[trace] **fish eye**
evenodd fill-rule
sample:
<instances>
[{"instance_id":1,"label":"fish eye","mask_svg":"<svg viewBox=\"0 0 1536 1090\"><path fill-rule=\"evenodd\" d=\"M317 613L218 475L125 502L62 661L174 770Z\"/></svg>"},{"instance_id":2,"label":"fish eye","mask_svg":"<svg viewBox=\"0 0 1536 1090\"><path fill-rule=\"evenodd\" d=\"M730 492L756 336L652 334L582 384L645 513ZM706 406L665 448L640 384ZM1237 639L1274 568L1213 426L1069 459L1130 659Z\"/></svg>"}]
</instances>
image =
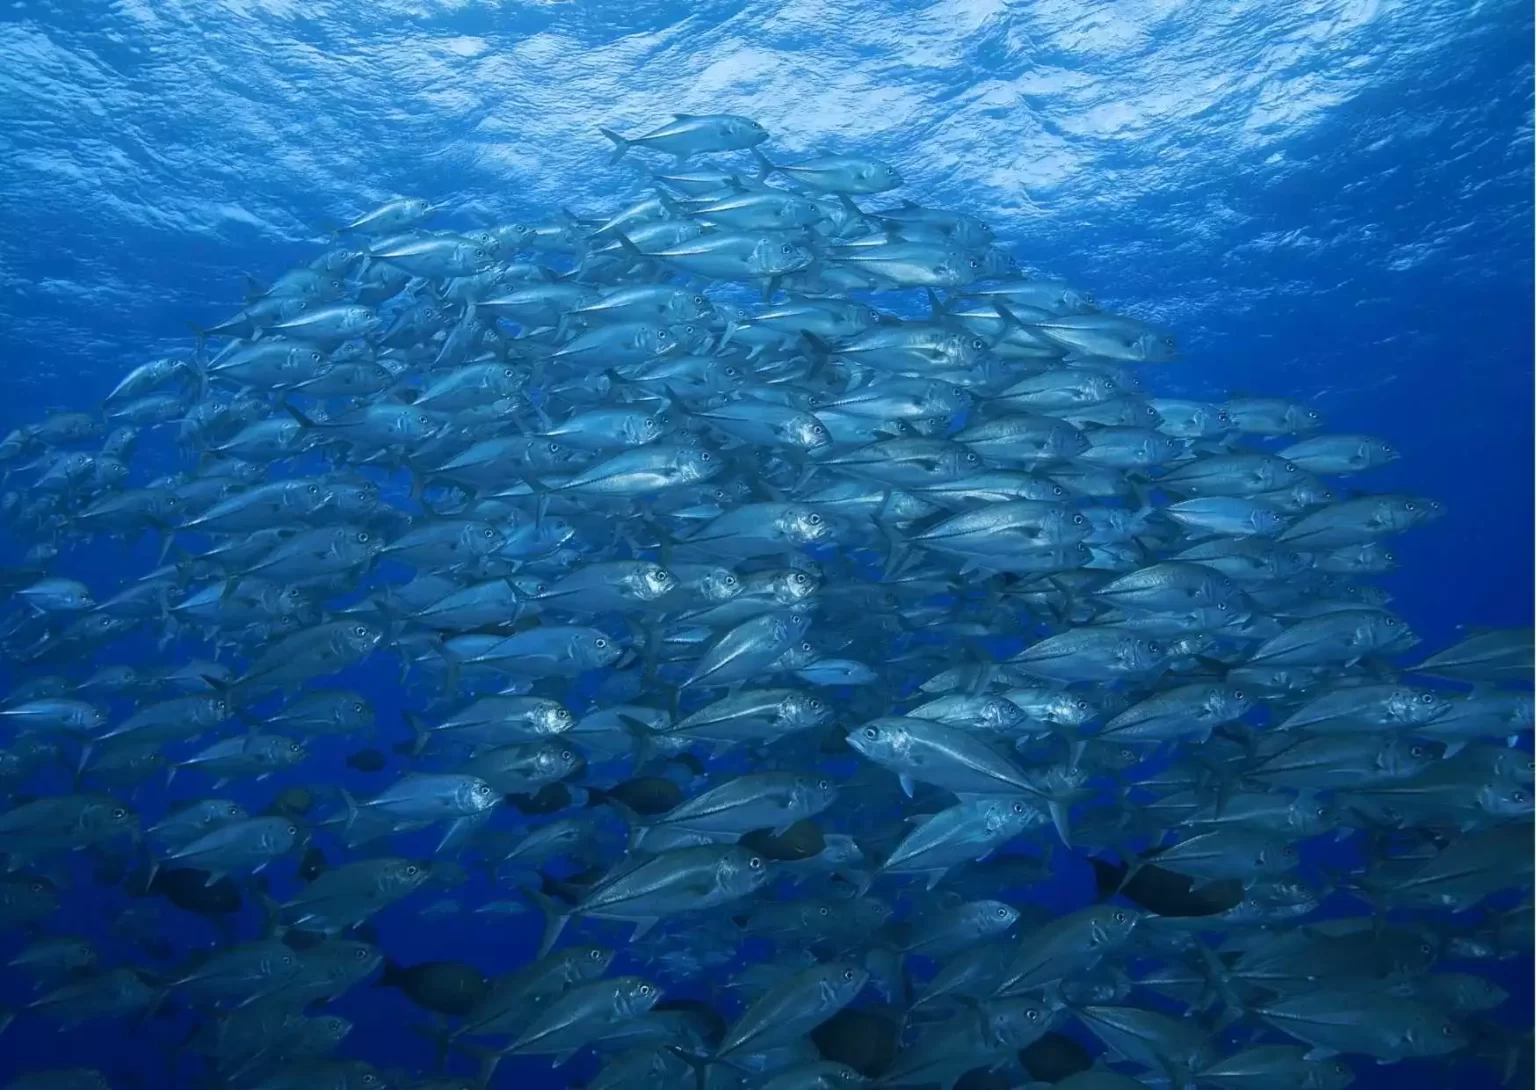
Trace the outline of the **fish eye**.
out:
<instances>
[{"instance_id":1,"label":"fish eye","mask_svg":"<svg viewBox=\"0 0 1536 1090\"><path fill-rule=\"evenodd\" d=\"M856 979L856 975L852 969L845 969L843 973L843 979L846 981L851 982Z\"/></svg>"},{"instance_id":2,"label":"fish eye","mask_svg":"<svg viewBox=\"0 0 1536 1090\"><path fill-rule=\"evenodd\" d=\"M781 246L781 252L786 255L792 253L792 246L786 243Z\"/></svg>"},{"instance_id":3,"label":"fish eye","mask_svg":"<svg viewBox=\"0 0 1536 1090\"><path fill-rule=\"evenodd\" d=\"M738 375L737 369L733 367L727 367L724 372L727 377L734 378Z\"/></svg>"},{"instance_id":4,"label":"fish eye","mask_svg":"<svg viewBox=\"0 0 1536 1090\"><path fill-rule=\"evenodd\" d=\"M804 573L796 572L792 577L797 584L803 584L807 581Z\"/></svg>"},{"instance_id":5,"label":"fish eye","mask_svg":"<svg viewBox=\"0 0 1536 1090\"><path fill-rule=\"evenodd\" d=\"M606 648L607 644L607 639L600 637L594 641L594 646L600 649Z\"/></svg>"},{"instance_id":6,"label":"fish eye","mask_svg":"<svg viewBox=\"0 0 1536 1090\"><path fill-rule=\"evenodd\" d=\"M549 442L547 449L549 453L558 453L560 449L559 445L554 442Z\"/></svg>"},{"instance_id":7,"label":"fish eye","mask_svg":"<svg viewBox=\"0 0 1536 1090\"><path fill-rule=\"evenodd\" d=\"M818 781L818 788L821 790L826 790L830 788L831 784L830 780L824 778Z\"/></svg>"},{"instance_id":8,"label":"fish eye","mask_svg":"<svg viewBox=\"0 0 1536 1090\"><path fill-rule=\"evenodd\" d=\"M751 869L758 870L762 868L763 864L761 858L755 856L750 858L748 864Z\"/></svg>"},{"instance_id":9,"label":"fish eye","mask_svg":"<svg viewBox=\"0 0 1536 1090\"><path fill-rule=\"evenodd\" d=\"M694 305L699 306L703 306L707 301L705 297L701 295L694 295L691 300Z\"/></svg>"},{"instance_id":10,"label":"fish eye","mask_svg":"<svg viewBox=\"0 0 1536 1090\"><path fill-rule=\"evenodd\" d=\"M430 424L430 418L425 414L419 414L417 418L418 423L425 425Z\"/></svg>"},{"instance_id":11,"label":"fish eye","mask_svg":"<svg viewBox=\"0 0 1536 1090\"><path fill-rule=\"evenodd\" d=\"M478 257L483 257L486 255L486 251L482 248L477 248L474 254Z\"/></svg>"},{"instance_id":12,"label":"fish eye","mask_svg":"<svg viewBox=\"0 0 1536 1090\"><path fill-rule=\"evenodd\" d=\"M112 810L112 817L117 820L121 820L127 816L127 811L121 807L117 807Z\"/></svg>"},{"instance_id":13,"label":"fish eye","mask_svg":"<svg viewBox=\"0 0 1536 1090\"><path fill-rule=\"evenodd\" d=\"M1419 699L1421 703L1429 704L1433 702L1435 698L1433 694L1425 693L1420 695Z\"/></svg>"},{"instance_id":14,"label":"fish eye","mask_svg":"<svg viewBox=\"0 0 1536 1090\"><path fill-rule=\"evenodd\" d=\"M985 342L980 339L973 339L970 343L970 347L975 350L982 350L985 346Z\"/></svg>"},{"instance_id":15,"label":"fish eye","mask_svg":"<svg viewBox=\"0 0 1536 1090\"><path fill-rule=\"evenodd\" d=\"M317 352L311 352L310 357L312 361L317 362L322 358L321 353Z\"/></svg>"},{"instance_id":16,"label":"fish eye","mask_svg":"<svg viewBox=\"0 0 1536 1090\"><path fill-rule=\"evenodd\" d=\"M360 543L367 543L370 539L369 534L365 531L360 531L356 536L356 540Z\"/></svg>"},{"instance_id":17,"label":"fish eye","mask_svg":"<svg viewBox=\"0 0 1536 1090\"><path fill-rule=\"evenodd\" d=\"M319 493L319 490L318 486L312 484L307 487L306 491L310 494L314 495Z\"/></svg>"},{"instance_id":18,"label":"fish eye","mask_svg":"<svg viewBox=\"0 0 1536 1090\"><path fill-rule=\"evenodd\" d=\"M643 984L638 988L638 993L642 996L649 996L652 992L652 987L648 984Z\"/></svg>"},{"instance_id":19,"label":"fish eye","mask_svg":"<svg viewBox=\"0 0 1536 1090\"><path fill-rule=\"evenodd\" d=\"M1086 710L1089 706L1085 700L1076 700L1075 704L1076 710Z\"/></svg>"},{"instance_id":20,"label":"fish eye","mask_svg":"<svg viewBox=\"0 0 1536 1090\"><path fill-rule=\"evenodd\" d=\"M667 340L670 335L666 329L659 329L657 332L657 340Z\"/></svg>"},{"instance_id":21,"label":"fish eye","mask_svg":"<svg viewBox=\"0 0 1536 1090\"><path fill-rule=\"evenodd\" d=\"M1075 525L1082 525L1086 521L1084 516L1080 513L1074 515L1072 520Z\"/></svg>"},{"instance_id":22,"label":"fish eye","mask_svg":"<svg viewBox=\"0 0 1536 1090\"><path fill-rule=\"evenodd\" d=\"M1395 618L1387 617L1384 622L1387 627L1395 627L1397 623Z\"/></svg>"},{"instance_id":23,"label":"fish eye","mask_svg":"<svg viewBox=\"0 0 1536 1090\"><path fill-rule=\"evenodd\" d=\"M879 733L878 729L871 727L867 727L863 732L866 738L873 740L879 738Z\"/></svg>"},{"instance_id":24,"label":"fish eye","mask_svg":"<svg viewBox=\"0 0 1536 1090\"><path fill-rule=\"evenodd\" d=\"M978 258L969 258L968 263L969 267L973 269L978 269L982 266Z\"/></svg>"},{"instance_id":25,"label":"fish eye","mask_svg":"<svg viewBox=\"0 0 1536 1090\"><path fill-rule=\"evenodd\" d=\"M1113 918L1115 923L1124 923L1126 920L1126 913L1122 910L1117 910L1114 914Z\"/></svg>"},{"instance_id":26,"label":"fish eye","mask_svg":"<svg viewBox=\"0 0 1536 1090\"><path fill-rule=\"evenodd\" d=\"M1293 463L1287 462L1285 465L1285 472L1290 473L1294 473L1298 471L1298 467Z\"/></svg>"},{"instance_id":27,"label":"fish eye","mask_svg":"<svg viewBox=\"0 0 1536 1090\"><path fill-rule=\"evenodd\" d=\"M515 373L513 369L509 368L505 368L503 371L504 376L508 378L514 377Z\"/></svg>"},{"instance_id":28,"label":"fish eye","mask_svg":"<svg viewBox=\"0 0 1536 1090\"><path fill-rule=\"evenodd\" d=\"M830 915L829 909L825 906L821 906L818 911L818 915L825 917Z\"/></svg>"},{"instance_id":29,"label":"fish eye","mask_svg":"<svg viewBox=\"0 0 1536 1090\"><path fill-rule=\"evenodd\" d=\"M42 893L45 889L44 883L40 881L35 881L29 886L32 893Z\"/></svg>"},{"instance_id":30,"label":"fish eye","mask_svg":"<svg viewBox=\"0 0 1536 1090\"><path fill-rule=\"evenodd\" d=\"M302 751L302 744L297 741L292 741L289 746L289 750L296 753Z\"/></svg>"},{"instance_id":31,"label":"fish eye","mask_svg":"<svg viewBox=\"0 0 1536 1090\"><path fill-rule=\"evenodd\" d=\"M814 526L821 524L822 520L821 515L812 512L807 518L807 523Z\"/></svg>"},{"instance_id":32,"label":"fish eye","mask_svg":"<svg viewBox=\"0 0 1536 1090\"><path fill-rule=\"evenodd\" d=\"M492 527L487 527L482 530L482 536L489 540L495 537L495 531Z\"/></svg>"},{"instance_id":33,"label":"fish eye","mask_svg":"<svg viewBox=\"0 0 1536 1090\"><path fill-rule=\"evenodd\" d=\"M1522 790L1516 789L1511 794L1511 800L1518 804L1523 804L1526 800L1526 795Z\"/></svg>"},{"instance_id":34,"label":"fish eye","mask_svg":"<svg viewBox=\"0 0 1536 1090\"><path fill-rule=\"evenodd\" d=\"M1410 755L1415 758L1420 758L1424 756L1426 751L1423 746L1416 745L1410 748Z\"/></svg>"},{"instance_id":35,"label":"fish eye","mask_svg":"<svg viewBox=\"0 0 1536 1090\"><path fill-rule=\"evenodd\" d=\"M601 960L601 951L594 949L589 952L589 958L594 961Z\"/></svg>"},{"instance_id":36,"label":"fish eye","mask_svg":"<svg viewBox=\"0 0 1536 1090\"><path fill-rule=\"evenodd\" d=\"M706 451L699 451L700 461L707 462L712 460L712 455Z\"/></svg>"},{"instance_id":37,"label":"fish eye","mask_svg":"<svg viewBox=\"0 0 1536 1090\"><path fill-rule=\"evenodd\" d=\"M996 911L996 915L1000 918L1006 918L1008 914L1008 910L1006 907L1000 906Z\"/></svg>"}]
</instances>

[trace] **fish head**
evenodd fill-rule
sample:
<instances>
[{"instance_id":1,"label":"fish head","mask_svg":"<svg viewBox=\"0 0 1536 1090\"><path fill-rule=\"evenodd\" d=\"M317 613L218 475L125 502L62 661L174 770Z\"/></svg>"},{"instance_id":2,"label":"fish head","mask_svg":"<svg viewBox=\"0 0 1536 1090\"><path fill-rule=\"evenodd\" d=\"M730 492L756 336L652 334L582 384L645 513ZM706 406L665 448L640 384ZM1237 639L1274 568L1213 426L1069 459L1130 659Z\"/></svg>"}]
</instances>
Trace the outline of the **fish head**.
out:
<instances>
[{"instance_id":1,"label":"fish head","mask_svg":"<svg viewBox=\"0 0 1536 1090\"><path fill-rule=\"evenodd\" d=\"M1403 1031L1403 1040L1411 1050L1411 1054L1418 1056L1437 1056L1446 1055L1464 1049L1469 1043L1466 1034L1456 1022L1427 1008L1421 1017Z\"/></svg>"},{"instance_id":2,"label":"fish head","mask_svg":"<svg viewBox=\"0 0 1536 1090\"><path fill-rule=\"evenodd\" d=\"M1420 639L1402 619L1384 610L1371 609L1364 611L1356 626L1353 635L1353 646L1371 652L1390 654L1407 651L1419 643Z\"/></svg>"},{"instance_id":3,"label":"fish head","mask_svg":"<svg viewBox=\"0 0 1536 1090\"><path fill-rule=\"evenodd\" d=\"M1405 779L1428 769L1440 759L1444 752L1445 746L1440 742L1412 740L1398 736L1391 738L1377 754L1377 766L1384 772L1390 772L1393 779Z\"/></svg>"},{"instance_id":4,"label":"fish head","mask_svg":"<svg viewBox=\"0 0 1536 1090\"><path fill-rule=\"evenodd\" d=\"M613 962L614 950L593 946L579 945L567 948L556 955L565 969L565 974L569 980L595 979L602 976Z\"/></svg>"},{"instance_id":5,"label":"fish head","mask_svg":"<svg viewBox=\"0 0 1536 1090\"><path fill-rule=\"evenodd\" d=\"M1004 902L993 900L981 900L968 904L966 915L976 934L985 936L997 934L1009 929L1019 918L1019 910Z\"/></svg>"},{"instance_id":6,"label":"fish head","mask_svg":"<svg viewBox=\"0 0 1536 1090\"><path fill-rule=\"evenodd\" d=\"M624 650L619 641L603 633L593 630L579 630L571 634L570 656L573 660L584 664L584 669L599 669L611 665L619 659Z\"/></svg>"},{"instance_id":7,"label":"fish head","mask_svg":"<svg viewBox=\"0 0 1536 1090\"><path fill-rule=\"evenodd\" d=\"M762 239L757 242L748 260L748 267L756 276L777 276L806 269L815 262L815 253L806 245L790 239L772 237Z\"/></svg>"},{"instance_id":8,"label":"fish head","mask_svg":"<svg viewBox=\"0 0 1536 1090\"><path fill-rule=\"evenodd\" d=\"M847 736L847 742L854 750L878 763L887 763L900 758L910 750L912 741L906 727L893 716L871 721L850 731Z\"/></svg>"},{"instance_id":9,"label":"fish head","mask_svg":"<svg viewBox=\"0 0 1536 1090\"><path fill-rule=\"evenodd\" d=\"M460 544L470 555L480 557L489 556L499 551L506 543L506 536L498 529L489 523L471 522L463 526L459 534Z\"/></svg>"},{"instance_id":10,"label":"fish head","mask_svg":"<svg viewBox=\"0 0 1536 1090\"><path fill-rule=\"evenodd\" d=\"M1234 686L1220 684L1208 686L1200 706L1206 715L1216 722L1227 722L1239 718L1250 710L1255 702L1248 690Z\"/></svg>"},{"instance_id":11,"label":"fish head","mask_svg":"<svg viewBox=\"0 0 1536 1090\"><path fill-rule=\"evenodd\" d=\"M1052 1010L1044 1001L1031 998L1015 998L997 1001L988 1008L985 1016L988 1035L1000 1049L1010 1050L1024 1048L1040 1037L1052 1020Z\"/></svg>"},{"instance_id":12,"label":"fish head","mask_svg":"<svg viewBox=\"0 0 1536 1090\"><path fill-rule=\"evenodd\" d=\"M1144 332L1131 341L1129 348L1131 357L1143 362L1166 362L1176 359L1178 354L1177 342L1173 336L1151 332Z\"/></svg>"},{"instance_id":13,"label":"fish head","mask_svg":"<svg viewBox=\"0 0 1536 1090\"><path fill-rule=\"evenodd\" d=\"M1407 724L1423 724L1432 722L1451 710L1454 703L1443 694L1432 690L1400 687L1392 690L1385 703L1387 713L1394 721Z\"/></svg>"},{"instance_id":14,"label":"fish head","mask_svg":"<svg viewBox=\"0 0 1536 1090\"><path fill-rule=\"evenodd\" d=\"M716 884L719 889L734 896L744 896L765 886L773 877L766 858L745 849L733 848L722 855L716 869Z\"/></svg>"},{"instance_id":15,"label":"fish head","mask_svg":"<svg viewBox=\"0 0 1536 1090\"><path fill-rule=\"evenodd\" d=\"M631 445L644 445L660 438L667 431L665 421L661 416L653 414L642 415L632 414L623 419L620 429L626 442Z\"/></svg>"},{"instance_id":16,"label":"fish head","mask_svg":"<svg viewBox=\"0 0 1536 1090\"><path fill-rule=\"evenodd\" d=\"M828 1008L841 1008L854 1000L869 981L872 974L863 966L851 963L834 963L820 967L818 972L824 1000Z\"/></svg>"},{"instance_id":17,"label":"fish head","mask_svg":"<svg viewBox=\"0 0 1536 1090\"><path fill-rule=\"evenodd\" d=\"M714 307L707 296L701 293L680 289L673 292L667 300L664 309L667 318L674 322L684 322L705 317L715 312L718 308Z\"/></svg>"},{"instance_id":18,"label":"fish head","mask_svg":"<svg viewBox=\"0 0 1536 1090\"><path fill-rule=\"evenodd\" d=\"M393 412L390 430L401 439L407 441L422 441L433 437L444 429L446 421L425 410L411 407L402 407Z\"/></svg>"},{"instance_id":19,"label":"fish head","mask_svg":"<svg viewBox=\"0 0 1536 1090\"><path fill-rule=\"evenodd\" d=\"M1436 500L1415 496L1384 498L1384 505L1390 508L1389 523L1393 530L1404 530L1438 520L1445 514L1445 506Z\"/></svg>"},{"instance_id":20,"label":"fish head","mask_svg":"<svg viewBox=\"0 0 1536 1090\"><path fill-rule=\"evenodd\" d=\"M829 449L832 444L832 436L824 423L817 417L809 413L798 413L779 430L781 439L788 445L800 450L813 453Z\"/></svg>"},{"instance_id":21,"label":"fish head","mask_svg":"<svg viewBox=\"0 0 1536 1090\"><path fill-rule=\"evenodd\" d=\"M1288 825L1297 834L1303 836L1317 835L1339 826L1340 815L1334 804L1308 794L1303 794L1294 799L1289 808Z\"/></svg>"},{"instance_id":22,"label":"fish head","mask_svg":"<svg viewBox=\"0 0 1536 1090\"><path fill-rule=\"evenodd\" d=\"M614 981L614 1002L615 1010L627 1018L636 1016L650 1010L660 1000L661 989L653 983L636 977L622 977Z\"/></svg>"},{"instance_id":23,"label":"fish head","mask_svg":"<svg viewBox=\"0 0 1536 1090\"><path fill-rule=\"evenodd\" d=\"M1533 811L1532 792L1527 785L1505 781L1499 781L1479 787L1476 793L1477 808L1489 815L1503 819L1529 818Z\"/></svg>"},{"instance_id":24,"label":"fish head","mask_svg":"<svg viewBox=\"0 0 1536 1090\"><path fill-rule=\"evenodd\" d=\"M721 132L733 142L745 147L752 147L764 142L771 136L764 126L752 119L735 115L725 115L719 122Z\"/></svg>"},{"instance_id":25,"label":"fish head","mask_svg":"<svg viewBox=\"0 0 1536 1090\"><path fill-rule=\"evenodd\" d=\"M795 692L785 696L779 707L779 719L787 730L800 730L812 728L823 724L831 716L831 708L821 699L808 693Z\"/></svg>"},{"instance_id":26,"label":"fish head","mask_svg":"<svg viewBox=\"0 0 1536 1090\"><path fill-rule=\"evenodd\" d=\"M792 790L795 807L805 813L820 813L834 804L839 796L839 785L829 777L802 775L795 778Z\"/></svg>"},{"instance_id":27,"label":"fish head","mask_svg":"<svg viewBox=\"0 0 1536 1090\"><path fill-rule=\"evenodd\" d=\"M676 466L681 483L695 483L713 478L725 469L724 459L717 454L701 447L682 447L677 451Z\"/></svg>"},{"instance_id":28,"label":"fish head","mask_svg":"<svg viewBox=\"0 0 1536 1090\"><path fill-rule=\"evenodd\" d=\"M700 321L686 321L666 327L670 335L670 342L673 350L693 351L703 345L710 336L710 330L706 322ZM658 341L658 347L654 350L658 353L665 350L660 346L662 342Z\"/></svg>"},{"instance_id":29,"label":"fish head","mask_svg":"<svg viewBox=\"0 0 1536 1090\"><path fill-rule=\"evenodd\" d=\"M365 654L378 646L385 634L382 626L362 619L354 619L343 626L339 634L340 642L345 649L357 655Z\"/></svg>"},{"instance_id":30,"label":"fish head","mask_svg":"<svg viewBox=\"0 0 1536 1090\"><path fill-rule=\"evenodd\" d=\"M658 564L645 563L636 571L636 589L642 600L653 601L661 598L677 588L678 580L670 571Z\"/></svg>"},{"instance_id":31,"label":"fish head","mask_svg":"<svg viewBox=\"0 0 1536 1090\"><path fill-rule=\"evenodd\" d=\"M585 767L586 761L580 751L569 745L550 746L539 755L539 762L544 772L558 780L564 780L578 773Z\"/></svg>"},{"instance_id":32,"label":"fish head","mask_svg":"<svg viewBox=\"0 0 1536 1090\"><path fill-rule=\"evenodd\" d=\"M381 894L400 893L418 888L431 878L431 862L424 860L394 859L386 861L374 876L374 886Z\"/></svg>"}]
</instances>

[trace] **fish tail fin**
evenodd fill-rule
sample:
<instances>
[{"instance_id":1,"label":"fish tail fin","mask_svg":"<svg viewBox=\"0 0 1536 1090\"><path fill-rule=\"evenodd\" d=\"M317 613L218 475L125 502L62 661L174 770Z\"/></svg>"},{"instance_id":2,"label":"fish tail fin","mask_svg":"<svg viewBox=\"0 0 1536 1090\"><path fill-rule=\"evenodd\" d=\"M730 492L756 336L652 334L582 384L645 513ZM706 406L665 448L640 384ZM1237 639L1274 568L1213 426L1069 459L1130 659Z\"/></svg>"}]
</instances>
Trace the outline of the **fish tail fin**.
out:
<instances>
[{"instance_id":1,"label":"fish tail fin","mask_svg":"<svg viewBox=\"0 0 1536 1090\"><path fill-rule=\"evenodd\" d=\"M609 165L617 164L625 155L633 143L630 140L605 127L598 127L604 137L614 144L614 149L610 156Z\"/></svg>"},{"instance_id":2,"label":"fish tail fin","mask_svg":"<svg viewBox=\"0 0 1536 1090\"><path fill-rule=\"evenodd\" d=\"M628 717L618 712L618 718L630 736L632 745L633 767L637 774L654 756L654 749L648 727L639 720ZM620 805L614 799L615 805Z\"/></svg>"},{"instance_id":3,"label":"fish tail fin","mask_svg":"<svg viewBox=\"0 0 1536 1090\"><path fill-rule=\"evenodd\" d=\"M628 850L633 851L638 847L646 831L651 827L652 823L617 797L610 795L603 800L623 819L628 830Z\"/></svg>"},{"instance_id":4,"label":"fish tail fin","mask_svg":"<svg viewBox=\"0 0 1536 1090\"><path fill-rule=\"evenodd\" d=\"M344 828L344 833L350 833L359 813L358 807L355 800L345 787L337 787L346 808L346 820Z\"/></svg>"},{"instance_id":5,"label":"fish tail fin","mask_svg":"<svg viewBox=\"0 0 1536 1090\"><path fill-rule=\"evenodd\" d=\"M759 148L751 148L751 153L759 168L755 180L761 182L778 169Z\"/></svg>"},{"instance_id":6,"label":"fish tail fin","mask_svg":"<svg viewBox=\"0 0 1536 1090\"><path fill-rule=\"evenodd\" d=\"M540 891L531 889L526 891L526 895L545 918L539 949L538 957L546 956L558 941L566 926L574 915L571 911Z\"/></svg>"},{"instance_id":7,"label":"fish tail fin","mask_svg":"<svg viewBox=\"0 0 1536 1090\"><path fill-rule=\"evenodd\" d=\"M1000 316L1008 322L1022 329L1030 328L1032 324L1027 322L1005 302L1000 300L994 300L993 306Z\"/></svg>"},{"instance_id":8,"label":"fish tail fin","mask_svg":"<svg viewBox=\"0 0 1536 1090\"><path fill-rule=\"evenodd\" d=\"M1125 863L1113 863L1095 856L1089 855L1088 860L1094 872L1096 898L1101 902L1108 899L1123 887L1125 878L1129 868Z\"/></svg>"},{"instance_id":9,"label":"fish tail fin","mask_svg":"<svg viewBox=\"0 0 1536 1090\"><path fill-rule=\"evenodd\" d=\"M278 399L282 408L303 427L307 429L317 429L318 423L297 408L286 397L282 397Z\"/></svg>"},{"instance_id":10,"label":"fish tail fin","mask_svg":"<svg viewBox=\"0 0 1536 1090\"><path fill-rule=\"evenodd\" d=\"M403 717L407 727L413 732L410 742L400 744L395 747L398 752L414 757L420 756L429 738L429 733L420 715L412 711L404 711Z\"/></svg>"}]
</instances>

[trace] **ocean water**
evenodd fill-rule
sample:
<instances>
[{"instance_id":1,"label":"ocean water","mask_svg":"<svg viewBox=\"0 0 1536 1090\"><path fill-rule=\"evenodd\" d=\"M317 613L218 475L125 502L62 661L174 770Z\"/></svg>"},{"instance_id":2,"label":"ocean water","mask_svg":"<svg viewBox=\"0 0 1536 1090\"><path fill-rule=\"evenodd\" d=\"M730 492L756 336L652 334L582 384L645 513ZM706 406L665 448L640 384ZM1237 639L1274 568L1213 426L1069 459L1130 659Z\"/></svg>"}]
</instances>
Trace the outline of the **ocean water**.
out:
<instances>
[{"instance_id":1,"label":"ocean water","mask_svg":"<svg viewBox=\"0 0 1536 1090\"><path fill-rule=\"evenodd\" d=\"M14 0L0 14L0 432L57 409L91 407L137 362L187 349L190 323L213 323L238 305L245 274L262 280L309 259L327 229L397 194L452 202L454 226L537 219L559 206L594 212L636 185L628 165L611 166L598 125L634 133L674 112L732 111L757 118L786 153L859 152L892 161L907 181L899 196L983 217L1020 261L1091 290L1105 307L1176 331L1182 355L1148 379L1158 394L1216 398L1233 389L1293 398L1319 407L1333 429L1389 437L1404 456L1369 479L1373 491L1414 491L1442 500L1450 515L1393 543L1402 567L1382 580L1430 650L1454 641L1460 626L1530 624L1532 595L1532 16L1522 0L1188 0L723 3L623 2L478 3L468 0L133 0L87 4ZM191 1022L175 1015L59 1033L27 1021L0 1037L0 1081L32 1066L90 1063L143 1090L195 1085L177 1050ZM443 923L400 909L378 919L381 944L400 962L459 957L499 972L528 960L538 940L534 918ZM337 1005L358 1027L340 1051L387 1067L425 1064L432 1046L406 1028L425 1019L396 992L359 988ZM65 897L66 927L99 935L126 900L86 882ZM381 703L381 722L401 737L389 665L370 662L350 679ZM71 557L71 573L109 583L121 565L146 566L145 545L133 559L103 547ZM1361 1073L1360 1087L1439 1087L1442 1068L1412 1064ZM569 1086L537 1060L504 1064L501 1086ZM1531 1014L1530 965L1503 966L1515 1022ZM1075 871L1038 895L1075 908L1091 893ZM177 942L212 941L200 920L176 916ZM26 1000L25 985L0 969L0 1005ZM1486 1071L1469 1067L1458 1087L1492 1086ZM467 903L490 892L475 884L453 895Z\"/></svg>"}]
</instances>

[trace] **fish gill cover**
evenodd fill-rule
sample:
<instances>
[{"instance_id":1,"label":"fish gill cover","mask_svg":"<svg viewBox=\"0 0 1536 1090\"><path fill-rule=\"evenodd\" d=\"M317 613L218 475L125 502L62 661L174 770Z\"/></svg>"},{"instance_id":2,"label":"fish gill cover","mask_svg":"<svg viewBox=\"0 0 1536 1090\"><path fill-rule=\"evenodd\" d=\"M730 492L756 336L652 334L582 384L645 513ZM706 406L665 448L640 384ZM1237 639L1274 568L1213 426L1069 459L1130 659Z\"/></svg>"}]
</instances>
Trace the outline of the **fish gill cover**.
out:
<instances>
[{"instance_id":1,"label":"fish gill cover","mask_svg":"<svg viewBox=\"0 0 1536 1090\"><path fill-rule=\"evenodd\" d=\"M18 2L0 23L7 159L0 275L5 279L4 694L0 712L0 1085L31 1090L467 1090L476 1086L805 1090L868 1087L1263 1090L1522 1085L1531 1081L1530 11L1517 3L513 5L161 2L93 8Z\"/></svg>"}]
</instances>

